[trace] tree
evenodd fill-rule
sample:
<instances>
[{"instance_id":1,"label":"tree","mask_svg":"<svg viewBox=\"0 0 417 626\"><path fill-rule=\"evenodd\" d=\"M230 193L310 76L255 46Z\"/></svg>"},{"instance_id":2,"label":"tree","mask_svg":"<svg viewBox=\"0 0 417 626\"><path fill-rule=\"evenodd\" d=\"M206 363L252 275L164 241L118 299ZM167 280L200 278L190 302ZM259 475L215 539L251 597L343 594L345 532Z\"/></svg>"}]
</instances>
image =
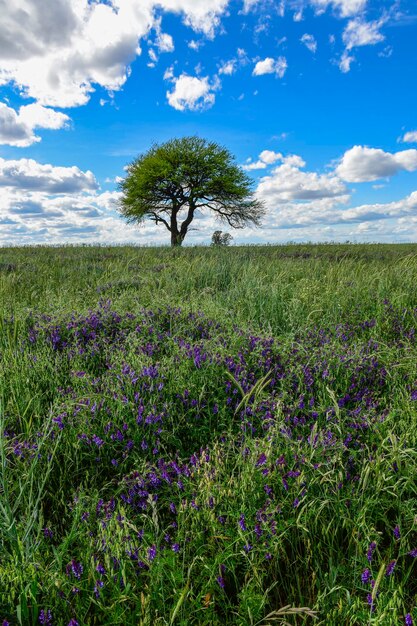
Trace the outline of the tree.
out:
<instances>
[{"instance_id":1,"label":"tree","mask_svg":"<svg viewBox=\"0 0 417 626\"><path fill-rule=\"evenodd\" d=\"M264 204L254 197L251 180L235 162L230 152L216 143L195 136L174 139L162 144L155 144L144 154L135 159L127 168L127 175L119 184L119 188L122 193L119 208L120 214L130 223L141 223L147 218L158 224L163 224L171 234L171 246L181 245L197 212L212 211L219 220L234 228L242 228L248 224L259 226L264 212Z\"/></svg>"},{"instance_id":2,"label":"tree","mask_svg":"<svg viewBox=\"0 0 417 626\"><path fill-rule=\"evenodd\" d=\"M216 230L213 234L212 236L211 243L212 246L229 246L233 238L229 233L224 233L220 230Z\"/></svg>"}]
</instances>

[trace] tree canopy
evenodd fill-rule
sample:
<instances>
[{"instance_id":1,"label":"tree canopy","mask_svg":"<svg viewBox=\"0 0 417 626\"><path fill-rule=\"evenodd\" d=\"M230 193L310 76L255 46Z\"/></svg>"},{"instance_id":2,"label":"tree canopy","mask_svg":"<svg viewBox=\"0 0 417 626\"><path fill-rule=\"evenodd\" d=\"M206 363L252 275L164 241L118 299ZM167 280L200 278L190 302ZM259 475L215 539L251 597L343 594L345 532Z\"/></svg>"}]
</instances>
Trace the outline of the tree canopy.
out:
<instances>
[{"instance_id":1,"label":"tree canopy","mask_svg":"<svg viewBox=\"0 0 417 626\"><path fill-rule=\"evenodd\" d=\"M263 203L254 197L252 180L235 162L231 153L224 147L196 136L170 140L162 144L156 144L128 165L126 177L119 183L119 188L122 193L119 208L120 214L130 223L140 223L148 219L165 226L171 234L171 245L181 245L197 212L211 212L222 222L234 228L242 228L250 223L258 227L265 212Z\"/></svg>"}]
</instances>

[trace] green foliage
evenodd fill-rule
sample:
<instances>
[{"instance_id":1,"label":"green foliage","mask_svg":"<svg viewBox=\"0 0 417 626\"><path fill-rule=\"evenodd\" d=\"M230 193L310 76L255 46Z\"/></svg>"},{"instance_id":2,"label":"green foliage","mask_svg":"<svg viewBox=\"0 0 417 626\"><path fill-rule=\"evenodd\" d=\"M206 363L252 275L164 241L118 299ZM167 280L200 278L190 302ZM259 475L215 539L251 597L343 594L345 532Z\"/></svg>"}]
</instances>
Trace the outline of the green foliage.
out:
<instances>
[{"instance_id":1,"label":"green foliage","mask_svg":"<svg viewBox=\"0 0 417 626\"><path fill-rule=\"evenodd\" d=\"M339 626L403 624L407 612L417 618L416 559L409 554L417 548L417 393L416 297L417 247L410 244L183 248L81 247L0 249L0 622L37 626L42 612L52 611L54 626L67 626L72 617L80 624L163 626L258 626L272 624ZM155 465L157 457L187 465L190 471L170 483L164 479L144 509L128 503L129 489ZM375 588L360 578L367 567ZM367 557L370 542L377 543L370 563ZM137 419L140 402L146 407L143 421ZM387 577L387 566L395 560L395 570ZM376 603L372 613L366 594ZM272 346L260 342L274 336Z\"/></svg>"},{"instance_id":2,"label":"green foliage","mask_svg":"<svg viewBox=\"0 0 417 626\"><path fill-rule=\"evenodd\" d=\"M197 210L213 212L219 220L234 228L241 228L248 224L259 225L264 212L263 204L253 197L252 182L243 170L236 165L230 152L217 144L194 136L171 140L163 144L152 146L150 150L133 161L128 167L128 174L119 185L122 195L120 203L120 213L130 223L140 223L146 218L165 226L171 234L171 245L181 245L186 235Z\"/></svg>"},{"instance_id":3,"label":"green foliage","mask_svg":"<svg viewBox=\"0 0 417 626\"><path fill-rule=\"evenodd\" d=\"M229 233L224 233L218 230L213 233L211 243L212 246L229 246L231 243L233 238L232 237Z\"/></svg>"}]
</instances>

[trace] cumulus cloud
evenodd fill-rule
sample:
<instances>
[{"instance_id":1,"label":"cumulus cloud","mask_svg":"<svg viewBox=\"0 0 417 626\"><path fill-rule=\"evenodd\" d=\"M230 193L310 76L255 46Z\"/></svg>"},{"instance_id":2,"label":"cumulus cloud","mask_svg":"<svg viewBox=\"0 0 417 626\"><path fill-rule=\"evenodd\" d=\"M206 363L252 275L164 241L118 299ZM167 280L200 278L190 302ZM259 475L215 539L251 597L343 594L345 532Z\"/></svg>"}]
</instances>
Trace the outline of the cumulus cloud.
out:
<instances>
[{"instance_id":1,"label":"cumulus cloud","mask_svg":"<svg viewBox=\"0 0 417 626\"><path fill-rule=\"evenodd\" d=\"M392 176L401 170L412 171L417 170L417 150L411 149L394 153L386 152L380 149L370 148L363 146L356 146L346 151L336 169L337 174L344 180L350 182L366 182Z\"/></svg>"},{"instance_id":2,"label":"cumulus cloud","mask_svg":"<svg viewBox=\"0 0 417 626\"><path fill-rule=\"evenodd\" d=\"M249 171L254 170L263 169L279 160L283 161L284 159L283 155L270 150L265 150L260 153L258 160L253 162L249 158L246 164L242 166L242 169Z\"/></svg>"},{"instance_id":3,"label":"cumulus cloud","mask_svg":"<svg viewBox=\"0 0 417 626\"><path fill-rule=\"evenodd\" d=\"M402 142L407 143L417 143L417 130L413 131L406 132L402 138Z\"/></svg>"},{"instance_id":4,"label":"cumulus cloud","mask_svg":"<svg viewBox=\"0 0 417 626\"><path fill-rule=\"evenodd\" d=\"M236 61L234 60L229 60L231 61L224 62L221 66L219 70L219 74L222 75L231 75L235 73L236 69Z\"/></svg>"},{"instance_id":5,"label":"cumulus cloud","mask_svg":"<svg viewBox=\"0 0 417 626\"><path fill-rule=\"evenodd\" d=\"M244 5L243 9L244 13L248 13L249 12L257 5L258 5L263 1L261 0L243 0L243 5Z\"/></svg>"},{"instance_id":6,"label":"cumulus cloud","mask_svg":"<svg viewBox=\"0 0 417 626\"><path fill-rule=\"evenodd\" d=\"M286 57L281 56L276 59L268 57L263 60L257 62L253 71L253 76L259 76L267 74L274 74L281 79L284 75L288 67Z\"/></svg>"},{"instance_id":7,"label":"cumulus cloud","mask_svg":"<svg viewBox=\"0 0 417 626\"><path fill-rule=\"evenodd\" d=\"M94 90L94 84L111 91L119 90L127 80L130 64L140 53L139 41L157 24L155 9L181 14L186 24L195 30L212 37L229 0L115 0L111 2L92 2L85 0L16 0L11 3L6 0L0 0L0 85L15 84L22 92L46 106L71 107L85 105ZM168 51L174 46L169 34L161 33L157 42L160 51Z\"/></svg>"},{"instance_id":8,"label":"cumulus cloud","mask_svg":"<svg viewBox=\"0 0 417 626\"><path fill-rule=\"evenodd\" d=\"M305 33L301 38L300 40L307 48L309 50L314 54L317 50L317 43L313 35Z\"/></svg>"},{"instance_id":9,"label":"cumulus cloud","mask_svg":"<svg viewBox=\"0 0 417 626\"><path fill-rule=\"evenodd\" d=\"M42 164L32 159L7 160L0 157L0 187L5 187L23 190L39 191L51 193L73 193L86 190L95 190L99 187L96 179L91 171L82 171L77 166L69 167L57 167L50 164Z\"/></svg>"},{"instance_id":10,"label":"cumulus cloud","mask_svg":"<svg viewBox=\"0 0 417 626\"><path fill-rule=\"evenodd\" d=\"M373 233L378 240L392 240L393 231L402 232L402 239L409 240L415 238L417 222L415 215L417 207L417 192L413 192L408 196L398 201L386 203L365 204L349 208L344 206L347 202L348 196L329 198L306 202L291 202L271 206L269 214L268 230L258 232L262 239L271 239L270 234L274 233L273 238L284 240L289 238L294 239L293 233L300 233L294 238L312 240L312 234L317 233L319 239L346 239L346 235L364 235L365 239Z\"/></svg>"},{"instance_id":11,"label":"cumulus cloud","mask_svg":"<svg viewBox=\"0 0 417 626\"><path fill-rule=\"evenodd\" d=\"M362 12L366 8L367 0L309 0L313 7L315 7L318 13L324 12L328 7L334 8L341 17L350 17Z\"/></svg>"},{"instance_id":12,"label":"cumulus cloud","mask_svg":"<svg viewBox=\"0 0 417 626\"><path fill-rule=\"evenodd\" d=\"M169 105L177 110L182 111L190 110L191 111L197 111L210 108L215 103L215 92L220 86L218 79L210 83L209 77L197 77L188 75L184 73L177 78L174 77L171 79L174 85L172 91L167 91L167 97Z\"/></svg>"},{"instance_id":13,"label":"cumulus cloud","mask_svg":"<svg viewBox=\"0 0 417 626\"><path fill-rule=\"evenodd\" d=\"M368 22L361 17L357 17L349 21L343 32L342 38L347 50L350 50L355 47L359 47L369 45L373 45L382 41L386 38L384 36L379 30L386 20L384 18L379 20Z\"/></svg>"},{"instance_id":14,"label":"cumulus cloud","mask_svg":"<svg viewBox=\"0 0 417 626\"><path fill-rule=\"evenodd\" d=\"M20 107L18 112L4 103L0 102L0 144L4 144L19 147L26 147L42 139L34 133L34 129L58 129L67 127L71 119L66 115L50 108L44 107L36 103Z\"/></svg>"},{"instance_id":15,"label":"cumulus cloud","mask_svg":"<svg viewBox=\"0 0 417 626\"><path fill-rule=\"evenodd\" d=\"M257 191L258 196L266 202L268 206L297 201L305 201L341 198L348 199L346 185L334 174L320 174L301 170L305 165L304 159L297 155L291 155L284 158L282 164L272 170L271 174L261 178Z\"/></svg>"},{"instance_id":16,"label":"cumulus cloud","mask_svg":"<svg viewBox=\"0 0 417 626\"><path fill-rule=\"evenodd\" d=\"M350 71L351 64L355 61L355 57L351 55L346 51L344 51L341 57L339 62L339 66L340 70L344 73L346 73Z\"/></svg>"}]
</instances>

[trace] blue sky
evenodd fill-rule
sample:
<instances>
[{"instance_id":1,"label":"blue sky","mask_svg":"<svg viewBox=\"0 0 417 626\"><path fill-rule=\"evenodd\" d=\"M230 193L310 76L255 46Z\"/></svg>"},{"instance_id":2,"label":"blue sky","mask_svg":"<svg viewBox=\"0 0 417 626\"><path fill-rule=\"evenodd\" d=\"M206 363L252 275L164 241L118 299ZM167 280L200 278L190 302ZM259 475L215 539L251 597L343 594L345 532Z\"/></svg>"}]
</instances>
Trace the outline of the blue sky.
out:
<instances>
[{"instance_id":1,"label":"blue sky","mask_svg":"<svg viewBox=\"0 0 417 626\"><path fill-rule=\"evenodd\" d=\"M417 1L405 0L110 0L16 0L7 4L0 0L0 225L0 245L16 244L80 242L168 244L168 231L149 222L140 228L128 226L117 216L117 183L127 163L154 143L194 133L227 146L252 177L257 195L267 204L267 215L262 228L232 231L236 243L303 241L417 241ZM210 214L198 216L186 243L209 243L213 230L224 228Z\"/></svg>"}]
</instances>

